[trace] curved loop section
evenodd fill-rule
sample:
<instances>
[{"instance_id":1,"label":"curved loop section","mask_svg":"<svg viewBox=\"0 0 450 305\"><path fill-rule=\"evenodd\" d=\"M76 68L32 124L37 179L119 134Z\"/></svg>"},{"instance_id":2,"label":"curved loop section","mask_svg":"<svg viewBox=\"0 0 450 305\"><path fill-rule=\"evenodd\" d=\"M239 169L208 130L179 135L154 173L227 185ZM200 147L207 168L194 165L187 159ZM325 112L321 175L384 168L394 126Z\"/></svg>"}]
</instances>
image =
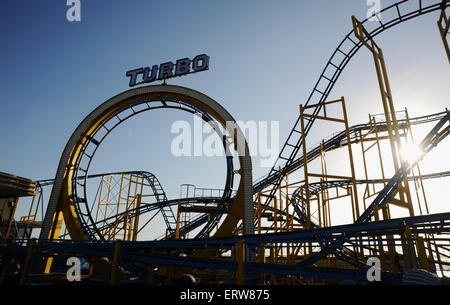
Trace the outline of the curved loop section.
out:
<instances>
[{"instance_id":1,"label":"curved loop section","mask_svg":"<svg viewBox=\"0 0 450 305\"><path fill-rule=\"evenodd\" d=\"M230 234L240 220L244 218L244 233L249 234L253 233L252 208L252 184L251 161L245 137L230 114L219 104L202 93L183 87L167 85L157 85L137 88L122 93L110 99L98 107L82 121L70 138L61 157L40 236L43 239L54 239L57 234L58 226L56 224L61 212L71 238L75 240L96 240L95 236L101 236L89 212L86 197L86 180L88 176L88 169L97 148L106 136L119 124L138 113L148 110L162 108L172 108L190 112L201 116L203 120L221 125L224 131L223 141L227 157L227 179L222 201L231 203L230 199L234 173L240 173L239 186L228 214L215 234L220 237ZM214 216L201 233L208 233L223 213L223 205L220 205ZM228 148L237 154L240 168L232 169L231 155Z\"/></svg>"}]
</instances>

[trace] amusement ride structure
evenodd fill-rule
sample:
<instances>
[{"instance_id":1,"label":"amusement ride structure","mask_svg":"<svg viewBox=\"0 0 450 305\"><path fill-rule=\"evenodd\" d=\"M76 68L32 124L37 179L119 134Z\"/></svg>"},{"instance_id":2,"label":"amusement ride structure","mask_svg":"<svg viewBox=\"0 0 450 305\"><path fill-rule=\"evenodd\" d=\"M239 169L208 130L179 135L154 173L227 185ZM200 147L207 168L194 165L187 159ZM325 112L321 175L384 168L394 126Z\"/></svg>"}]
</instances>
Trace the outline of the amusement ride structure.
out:
<instances>
[{"instance_id":1,"label":"amusement ride structure","mask_svg":"<svg viewBox=\"0 0 450 305\"><path fill-rule=\"evenodd\" d=\"M377 35L409 20L435 12L441 13L437 24L450 62L448 39L450 20L446 11L450 4L447 0L403 0L382 10L383 20L368 22L352 17L353 30L348 33L333 53L306 102L300 106L299 115L271 170L255 182L252 176L252 164L244 134L239 128L231 129L227 123L236 121L218 102L195 90L167 84L142 86L118 94L97 107L77 127L64 148L54 179L34 181L6 174L0 174L2 229L0 282L21 284L65 281L66 259L77 256L83 263L83 281L90 283L131 283L172 284L184 274L192 274L200 283L269 284L324 284L350 280L356 283L368 283L369 258L378 258L381 265L381 281L399 285L405 272L412 269L422 269L435 274L444 281L450 265L450 213L431 214L423 181L450 176L450 170L422 175L419 161L450 134L450 113L446 108L442 112L410 118L407 109L399 111L395 109L383 53L375 39ZM169 199L155 172L135 171L91 174L89 168L98 148L116 127L138 114L157 109L170 109L195 114L212 127L222 141L226 162L225 183L220 189L206 189L187 184L182 185L179 198ZM349 127L344 96L331 101L329 97L343 70L358 51L372 53L380 89L383 114L369 116L369 121ZM341 130L311 147L307 135L321 122L339 124ZM413 159L407 161L402 148L414 146L413 126L434 125L419 145ZM18 220L14 218L19 197L30 197L29 213ZM337 205L346 207L351 223L337 226L334 215ZM339 162L346 174L335 172L327 156L340 152ZM87 190L87 184L98 186L93 201ZM44 211L44 190L52 189ZM388 156L382 152L384 146L389 148ZM45 217L38 222L39 209ZM400 211L401 218L394 217L394 211ZM363 171L363 178L357 176L357 170ZM388 166L396 173L390 177ZM39 237L32 234L39 228ZM361 160L354 158L358 151Z\"/></svg>"}]
</instances>

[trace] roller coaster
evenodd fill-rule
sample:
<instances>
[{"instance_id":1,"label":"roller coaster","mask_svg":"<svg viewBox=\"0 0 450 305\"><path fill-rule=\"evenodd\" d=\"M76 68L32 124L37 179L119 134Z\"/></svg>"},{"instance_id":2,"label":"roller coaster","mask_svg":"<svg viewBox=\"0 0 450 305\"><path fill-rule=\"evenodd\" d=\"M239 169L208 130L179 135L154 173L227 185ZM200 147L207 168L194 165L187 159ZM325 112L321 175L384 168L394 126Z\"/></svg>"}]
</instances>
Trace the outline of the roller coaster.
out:
<instances>
[{"instance_id":1,"label":"roller coaster","mask_svg":"<svg viewBox=\"0 0 450 305\"><path fill-rule=\"evenodd\" d=\"M368 285L368 259L376 257L380 262L382 283L400 284L406 271L420 269L436 275L445 284L450 270L450 213L430 213L423 181L450 177L450 171L421 174L420 161L450 134L450 112L446 109L442 112L410 118L407 110L395 110L382 50L375 41L375 37L395 26L434 12L439 13L438 26L449 61L448 39L450 20L447 15L448 1L403 0L383 9L383 21L376 14L377 22L360 21L352 16L353 28L333 52L306 102L300 106L300 113L272 168L260 179L253 181L252 164L246 139L239 127L231 129L227 123L236 121L220 104L202 93L185 87L164 84L137 87L114 96L93 110L78 126L68 141L61 156L54 179L34 181L4 174L0 175L0 191L2 207L2 228L0 282L16 284L65 282L66 259L76 256L84 261L82 278L85 283L128 283L173 284L184 274L192 274L201 284L247 284L274 285L333 284L345 280ZM221 189L206 189L187 184L181 186L179 198L169 199L156 174L142 170L89 174L90 166L99 147L117 126L141 113L159 109L182 111L196 115L212 127L222 142L225 153L225 183ZM370 115L368 122L349 127L345 99L330 100L329 96L348 63L361 50L367 50L373 55L384 111L381 115ZM344 125L343 129L307 148L308 134L322 121ZM419 152L413 160L406 160L401 148L414 142L412 126L425 126L434 125L417 147ZM339 151L349 157L338 160L348 169L346 174L332 173L326 156ZM332 214L336 203L351 207L350 222L336 225ZM16 221L14 215L19 198L32 197L27 215ZM357 148L361 148L362 164L357 164L354 157ZM44 189L52 188L44 212ZM88 185L97 185L95 196L87 190ZM384 144L390 149L390 156L380 153ZM393 176L386 168L387 159L393 166ZM401 210L402 217L393 218L394 209ZM356 169L361 169L365 177L357 178ZM37 222L39 208L44 218ZM377 156L369 162L369 154ZM39 228L39 236L32 235Z\"/></svg>"}]
</instances>

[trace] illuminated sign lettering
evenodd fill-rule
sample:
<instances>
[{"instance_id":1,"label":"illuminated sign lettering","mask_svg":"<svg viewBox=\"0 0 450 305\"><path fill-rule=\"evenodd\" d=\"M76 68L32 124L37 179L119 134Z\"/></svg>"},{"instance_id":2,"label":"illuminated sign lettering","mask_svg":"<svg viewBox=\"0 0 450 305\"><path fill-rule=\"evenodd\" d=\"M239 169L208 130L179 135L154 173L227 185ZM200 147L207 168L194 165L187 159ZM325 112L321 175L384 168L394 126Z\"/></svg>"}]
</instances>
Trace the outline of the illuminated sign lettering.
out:
<instances>
[{"instance_id":1,"label":"illuminated sign lettering","mask_svg":"<svg viewBox=\"0 0 450 305\"><path fill-rule=\"evenodd\" d=\"M126 76L130 78L129 86L132 87L141 84L146 83L150 83L159 80L164 80L169 78L176 77L202 71L209 70L209 58L206 54L202 54L197 56L192 60L188 58L178 59L175 64L173 62L169 62L163 63L159 65L154 65L151 67L147 67L139 68L132 70L126 72ZM142 75L142 81L138 82L138 75Z\"/></svg>"}]
</instances>

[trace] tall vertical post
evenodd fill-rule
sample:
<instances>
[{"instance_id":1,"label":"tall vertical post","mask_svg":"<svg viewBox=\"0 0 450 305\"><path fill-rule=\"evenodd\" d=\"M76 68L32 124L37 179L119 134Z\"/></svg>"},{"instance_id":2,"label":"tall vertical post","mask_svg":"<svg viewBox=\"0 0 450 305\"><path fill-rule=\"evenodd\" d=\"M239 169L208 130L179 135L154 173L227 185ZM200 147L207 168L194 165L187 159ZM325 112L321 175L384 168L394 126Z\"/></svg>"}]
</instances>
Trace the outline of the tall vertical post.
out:
<instances>
[{"instance_id":1,"label":"tall vertical post","mask_svg":"<svg viewBox=\"0 0 450 305\"><path fill-rule=\"evenodd\" d=\"M119 261L120 251L120 241L118 240L116 240L114 244L114 251L111 269L110 285L116 285L117 281L117 277Z\"/></svg>"},{"instance_id":2,"label":"tall vertical post","mask_svg":"<svg viewBox=\"0 0 450 305\"><path fill-rule=\"evenodd\" d=\"M421 270L422 269L424 269L428 271L432 271L431 268L428 258L426 253L424 240L422 237L418 236L416 236L416 246L418 254L419 262Z\"/></svg>"},{"instance_id":3,"label":"tall vertical post","mask_svg":"<svg viewBox=\"0 0 450 305\"><path fill-rule=\"evenodd\" d=\"M450 27L450 16L447 16L446 11L445 12L447 5L448 0L443 0L441 6L442 6L441 10L441 14L439 19L438 22L437 22L441 38L442 38L444 46L449 61L450 63L450 51L449 44L447 39L448 35L450 35L449 31Z\"/></svg>"},{"instance_id":4,"label":"tall vertical post","mask_svg":"<svg viewBox=\"0 0 450 305\"><path fill-rule=\"evenodd\" d=\"M305 196L307 222L306 226L308 230L311 226L310 200L310 196L308 174L308 166L307 168L308 161L307 154L305 130L304 117L304 106L300 104L300 116L301 126L302 144L304 163L303 170L304 168L304 173L305 185L304 183L305 191Z\"/></svg>"},{"instance_id":5,"label":"tall vertical post","mask_svg":"<svg viewBox=\"0 0 450 305\"><path fill-rule=\"evenodd\" d=\"M175 239L180 239L180 230L181 212L181 202L179 199L177 207L177 220L175 234Z\"/></svg>"},{"instance_id":6,"label":"tall vertical post","mask_svg":"<svg viewBox=\"0 0 450 305\"><path fill-rule=\"evenodd\" d=\"M382 101L386 122L395 171L397 172L400 168L403 161L400 153L401 149L401 143L392 95L387 74L383 53L380 47L376 44L371 36L364 27L361 22L357 20L355 16L352 16L352 21L355 35L360 41L364 45L372 52L379 84ZM409 210L410 216L414 216L414 212L409 187L408 179L405 175L405 177L400 185L399 183L398 192L400 200L391 199L391 203L394 203Z\"/></svg>"},{"instance_id":7,"label":"tall vertical post","mask_svg":"<svg viewBox=\"0 0 450 305\"><path fill-rule=\"evenodd\" d=\"M257 219L258 223L257 232L259 234L261 234L261 216L262 218L261 211L261 193L258 193L257 198Z\"/></svg>"},{"instance_id":8,"label":"tall vertical post","mask_svg":"<svg viewBox=\"0 0 450 305\"><path fill-rule=\"evenodd\" d=\"M11 233L12 226L14 221L15 212L17 208L19 198L17 196L14 201L10 201L13 206L11 207L9 217L8 216L7 228L6 233L4 239L6 240L9 236Z\"/></svg>"},{"instance_id":9,"label":"tall vertical post","mask_svg":"<svg viewBox=\"0 0 450 305\"><path fill-rule=\"evenodd\" d=\"M32 238L29 243L26 256L24 263L19 281L19 285L24 285L26 278L28 274L29 269L31 262L33 250L34 246L36 242L36 238Z\"/></svg>"},{"instance_id":10,"label":"tall vertical post","mask_svg":"<svg viewBox=\"0 0 450 305\"><path fill-rule=\"evenodd\" d=\"M419 196L418 188L422 189L421 190L422 197L424 202L425 214L429 215L429 211L428 204L422 177L421 170L418 162L415 167L417 169L418 175L418 179L416 179L415 183L414 183L416 191L419 210L422 216L423 214L424 216L420 202L421 202ZM406 108L405 109L406 118L407 126L407 130L410 136L411 142L413 144L415 143L408 112ZM414 171L414 168L412 168L412 172L415 177Z\"/></svg>"},{"instance_id":11,"label":"tall vertical post","mask_svg":"<svg viewBox=\"0 0 450 305\"><path fill-rule=\"evenodd\" d=\"M61 230L63 219L62 211L58 210L60 209L58 208L54 216L54 219L52 223L51 230L49 238L50 240L54 240L59 238L59 235ZM53 260L53 257L49 257L44 261L43 269L44 267L43 273L48 274L50 273L51 268Z\"/></svg>"},{"instance_id":12,"label":"tall vertical post","mask_svg":"<svg viewBox=\"0 0 450 305\"><path fill-rule=\"evenodd\" d=\"M134 223L132 240L135 241L137 240L137 237L139 229L139 219L140 215L141 214L137 213L134 218ZM142 197L142 192L141 190L141 194L137 194L136 199L136 208L138 212L141 205Z\"/></svg>"},{"instance_id":13,"label":"tall vertical post","mask_svg":"<svg viewBox=\"0 0 450 305\"><path fill-rule=\"evenodd\" d=\"M413 237L410 230L409 226L406 226L403 235L404 241L402 241L403 256L405 264L405 266L407 270L411 269L416 268L416 262L415 249L413 243Z\"/></svg>"},{"instance_id":14,"label":"tall vertical post","mask_svg":"<svg viewBox=\"0 0 450 305\"><path fill-rule=\"evenodd\" d=\"M350 163L353 192L355 207L356 219L359 218L360 214L359 208L358 195L356 183L356 179L352 149L352 145L349 130L348 119L346 110L345 101L344 97L342 96L341 98L344 120L346 135L347 140L348 152Z\"/></svg>"},{"instance_id":15,"label":"tall vertical post","mask_svg":"<svg viewBox=\"0 0 450 305\"><path fill-rule=\"evenodd\" d=\"M239 240L237 244L236 254L237 264L237 284L240 285L244 285L245 283L245 245L244 240Z\"/></svg>"},{"instance_id":16,"label":"tall vertical post","mask_svg":"<svg viewBox=\"0 0 450 305\"><path fill-rule=\"evenodd\" d=\"M265 263L265 248L262 246L258 248L258 263L262 263L261 264ZM261 285L265 285L266 281L266 276L265 274L261 274L260 277L260 283Z\"/></svg>"}]
</instances>

